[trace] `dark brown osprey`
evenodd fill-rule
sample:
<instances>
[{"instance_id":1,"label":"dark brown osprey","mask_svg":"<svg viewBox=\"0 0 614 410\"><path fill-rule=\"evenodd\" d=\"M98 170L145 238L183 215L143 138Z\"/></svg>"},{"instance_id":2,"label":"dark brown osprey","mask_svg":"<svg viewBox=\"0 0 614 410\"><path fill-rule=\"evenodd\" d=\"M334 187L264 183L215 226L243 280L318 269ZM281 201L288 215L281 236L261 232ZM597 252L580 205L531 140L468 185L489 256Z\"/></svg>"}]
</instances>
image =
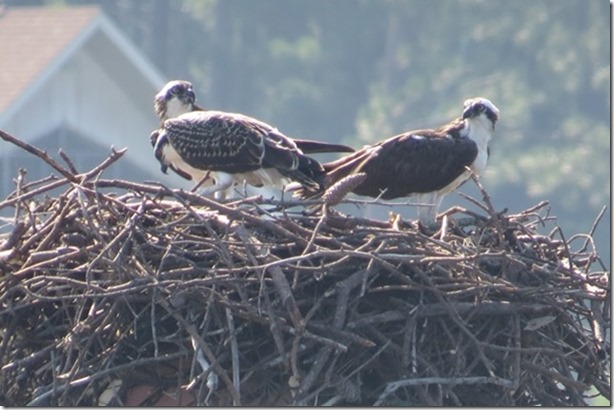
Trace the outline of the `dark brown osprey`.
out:
<instances>
[{"instance_id":1,"label":"dark brown osprey","mask_svg":"<svg viewBox=\"0 0 614 410\"><path fill-rule=\"evenodd\" d=\"M386 199L415 196L418 203L430 204L418 207L418 218L424 224L430 224L434 222L443 197L457 188L470 177L465 167L469 167L476 175L481 175L486 166L489 153L488 144L493 134L500 113L495 105L486 98L479 97L465 101L462 116L439 128L418 130L403 133L373 145L366 146L352 154L330 163L324 164L326 174L321 185L326 189L346 176L358 173L366 173L366 179L351 191L355 194ZM313 192L303 188L296 191L300 196L307 197L320 195L323 191Z\"/></svg>"},{"instance_id":2,"label":"dark brown osprey","mask_svg":"<svg viewBox=\"0 0 614 410\"><path fill-rule=\"evenodd\" d=\"M233 185L245 182L254 186L275 186L280 188L295 180L308 189L317 189L316 177L321 178L323 170L318 162L303 153L354 152L353 148L343 145L307 140L290 139L273 127L263 122L241 114L204 110L196 104L192 85L189 81L175 80L166 84L154 99L154 108L161 121L161 128L150 135L156 158L160 161L163 173L170 168L183 177L198 182L206 181L203 194L219 192L218 196Z\"/></svg>"}]
</instances>

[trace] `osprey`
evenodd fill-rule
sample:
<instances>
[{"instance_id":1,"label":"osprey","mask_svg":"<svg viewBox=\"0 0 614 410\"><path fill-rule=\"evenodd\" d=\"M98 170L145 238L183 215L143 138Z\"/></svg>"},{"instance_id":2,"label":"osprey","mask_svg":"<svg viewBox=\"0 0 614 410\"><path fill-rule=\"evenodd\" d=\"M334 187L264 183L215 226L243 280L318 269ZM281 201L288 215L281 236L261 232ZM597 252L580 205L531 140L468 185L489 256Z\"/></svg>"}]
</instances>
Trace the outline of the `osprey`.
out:
<instances>
[{"instance_id":1,"label":"osprey","mask_svg":"<svg viewBox=\"0 0 614 410\"><path fill-rule=\"evenodd\" d=\"M200 192L204 195L216 194L219 199L225 195L225 191L234 185L244 182L255 187L270 186L282 188L294 180L307 190L321 190L318 182L324 174L324 169L319 162L303 154L293 141L268 124L243 115L216 111L195 111L166 120L163 128L154 132L155 145L154 150L164 172L170 167L186 178L199 182L208 181L209 185Z\"/></svg>"},{"instance_id":2,"label":"osprey","mask_svg":"<svg viewBox=\"0 0 614 410\"><path fill-rule=\"evenodd\" d=\"M204 110L196 104L192 85L189 81L175 80L167 83L154 98L154 108L161 122L161 129L152 132L150 139L156 158L161 162L161 169L165 174L169 167L183 178L210 185L202 194L218 192L217 197L224 195L220 192L244 181L253 186L267 185L281 187L293 180L310 189L319 189L314 177L323 174L321 164L303 154L331 152L354 152L353 148L343 145L307 140L290 139L273 127L263 122L241 114Z\"/></svg>"},{"instance_id":3,"label":"osprey","mask_svg":"<svg viewBox=\"0 0 614 410\"><path fill-rule=\"evenodd\" d=\"M406 132L373 145L367 146L341 159L323 165L326 172L321 186L325 189L333 185L338 181L352 174L366 173L364 181L351 191L355 194L386 199L415 196L418 202L430 205L418 207L419 221L428 226L434 222L442 200L445 195L453 191L470 178L467 166L477 175L481 175L486 166L489 153L488 145L493 135L500 112L495 105L486 98L479 97L465 100L462 116L436 129L425 129ZM296 191L299 196L308 197L321 195L322 191L312 192L303 187Z\"/></svg>"}]
</instances>

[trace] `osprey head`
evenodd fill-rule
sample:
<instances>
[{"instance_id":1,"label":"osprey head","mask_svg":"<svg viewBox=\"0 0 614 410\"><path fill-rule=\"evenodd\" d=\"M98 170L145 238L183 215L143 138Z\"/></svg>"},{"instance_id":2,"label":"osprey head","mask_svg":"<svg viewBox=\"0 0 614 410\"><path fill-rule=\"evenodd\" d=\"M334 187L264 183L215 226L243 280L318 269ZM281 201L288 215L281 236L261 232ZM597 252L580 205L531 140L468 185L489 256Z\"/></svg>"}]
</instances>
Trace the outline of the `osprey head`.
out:
<instances>
[{"instance_id":1,"label":"osprey head","mask_svg":"<svg viewBox=\"0 0 614 410\"><path fill-rule=\"evenodd\" d=\"M162 123L169 118L173 118L185 113L190 112L194 109L195 96L191 82L180 80L174 80L167 83L156 95L154 99L154 108Z\"/></svg>"},{"instance_id":2,"label":"osprey head","mask_svg":"<svg viewBox=\"0 0 614 410\"><path fill-rule=\"evenodd\" d=\"M489 100L480 96L475 98L469 99L464 102L463 119L468 119L475 118L483 114L492 124L493 128L499 117L499 111L497 107Z\"/></svg>"}]
</instances>

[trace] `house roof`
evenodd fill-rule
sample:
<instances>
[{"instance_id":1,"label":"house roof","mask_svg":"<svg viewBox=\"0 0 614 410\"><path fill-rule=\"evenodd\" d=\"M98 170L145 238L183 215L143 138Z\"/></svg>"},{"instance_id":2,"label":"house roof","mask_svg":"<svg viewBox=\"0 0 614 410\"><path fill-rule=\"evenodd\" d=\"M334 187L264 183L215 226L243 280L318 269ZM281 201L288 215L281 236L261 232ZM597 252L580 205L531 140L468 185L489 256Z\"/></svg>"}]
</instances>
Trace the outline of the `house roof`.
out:
<instances>
[{"instance_id":1,"label":"house roof","mask_svg":"<svg viewBox=\"0 0 614 410\"><path fill-rule=\"evenodd\" d=\"M0 9L0 102L0 118L5 118L11 114L7 111L18 110L20 101L27 99L35 89L61 67L62 63L72 56L77 49L89 40L99 37L94 35L102 33L105 40L96 39L96 48L114 48L115 57L122 55L137 69L126 75L125 82L149 83L157 87L162 85L164 79L154 67L118 29L110 21L98 6L72 6L70 7L9 7Z\"/></svg>"},{"instance_id":2,"label":"house roof","mask_svg":"<svg viewBox=\"0 0 614 410\"><path fill-rule=\"evenodd\" d=\"M0 65L0 111L4 111L16 97L22 93L36 78L100 12L99 8L90 6L70 8L50 8L46 9L25 7L17 8L7 8L0 11L0 36L3 40L0 44L0 56L4 56Z\"/></svg>"}]
</instances>

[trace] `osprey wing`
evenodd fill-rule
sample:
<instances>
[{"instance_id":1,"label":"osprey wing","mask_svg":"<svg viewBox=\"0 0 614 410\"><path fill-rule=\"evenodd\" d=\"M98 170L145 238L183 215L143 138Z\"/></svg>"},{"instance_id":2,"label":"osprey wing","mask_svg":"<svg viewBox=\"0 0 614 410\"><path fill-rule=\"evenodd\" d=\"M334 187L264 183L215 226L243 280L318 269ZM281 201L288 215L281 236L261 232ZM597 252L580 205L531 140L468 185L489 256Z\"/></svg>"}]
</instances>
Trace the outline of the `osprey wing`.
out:
<instances>
[{"instance_id":1,"label":"osprey wing","mask_svg":"<svg viewBox=\"0 0 614 410\"><path fill-rule=\"evenodd\" d=\"M305 154L326 153L343 152L347 153L351 153L356 151L355 149L347 145L330 143L312 140L306 140L294 139L294 142L299 149Z\"/></svg>"},{"instance_id":2,"label":"osprey wing","mask_svg":"<svg viewBox=\"0 0 614 410\"><path fill-rule=\"evenodd\" d=\"M199 169L221 171L229 173L240 173L252 171L261 167L265 149L265 141L266 131L261 127L244 120L244 118L214 111L195 111L165 121L164 126L165 132L171 145L182 159L190 166Z\"/></svg>"},{"instance_id":3,"label":"osprey wing","mask_svg":"<svg viewBox=\"0 0 614 410\"><path fill-rule=\"evenodd\" d=\"M263 170L263 172L274 169L282 176L297 181L306 186L318 187L315 177L323 175L323 167L316 161L306 156L297 148L295 143L276 129L265 123L244 115L212 111L194 111L164 122L164 130L170 144L185 163L196 169L225 172L229 174L246 173Z\"/></svg>"},{"instance_id":4,"label":"osprey wing","mask_svg":"<svg viewBox=\"0 0 614 410\"><path fill-rule=\"evenodd\" d=\"M479 151L474 141L461 135L459 127L433 130L418 130L401 134L371 146L367 146L346 157L324 165L328 175L325 186L329 186L348 175L361 172L367 173L365 181L352 191L356 194L387 199L402 197L417 193L426 193L440 190L450 184L465 171L465 166L471 165Z\"/></svg>"}]
</instances>

